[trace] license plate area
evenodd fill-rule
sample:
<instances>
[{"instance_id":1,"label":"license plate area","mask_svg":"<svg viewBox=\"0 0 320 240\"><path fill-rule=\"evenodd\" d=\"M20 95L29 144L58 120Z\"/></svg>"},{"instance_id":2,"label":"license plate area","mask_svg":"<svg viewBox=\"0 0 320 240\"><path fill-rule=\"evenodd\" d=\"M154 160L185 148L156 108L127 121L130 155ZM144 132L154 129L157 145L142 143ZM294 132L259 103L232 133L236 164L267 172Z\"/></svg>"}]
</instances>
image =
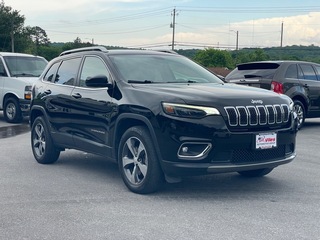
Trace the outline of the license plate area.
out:
<instances>
[{"instance_id":1,"label":"license plate area","mask_svg":"<svg viewBox=\"0 0 320 240\"><path fill-rule=\"evenodd\" d=\"M277 146L277 133L260 133L255 136L255 149L258 150L263 149L267 149L276 148Z\"/></svg>"}]
</instances>

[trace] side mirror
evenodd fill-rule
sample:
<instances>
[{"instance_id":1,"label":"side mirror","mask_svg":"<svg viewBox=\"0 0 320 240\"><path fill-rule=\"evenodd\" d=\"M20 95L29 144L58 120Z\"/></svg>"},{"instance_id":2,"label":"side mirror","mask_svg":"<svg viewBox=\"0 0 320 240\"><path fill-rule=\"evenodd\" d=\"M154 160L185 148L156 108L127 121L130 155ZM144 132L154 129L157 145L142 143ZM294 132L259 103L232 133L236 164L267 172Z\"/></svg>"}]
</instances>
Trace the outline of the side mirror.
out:
<instances>
[{"instance_id":1,"label":"side mirror","mask_svg":"<svg viewBox=\"0 0 320 240\"><path fill-rule=\"evenodd\" d=\"M87 79L85 82L86 86L94 88L98 88L111 87L112 85L108 80L107 76L103 75L98 75Z\"/></svg>"},{"instance_id":2,"label":"side mirror","mask_svg":"<svg viewBox=\"0 0 320 240\"><path fill-rule=\"evenodd\" d=\"M217 75L217 77L221 79L222 81L227 82L224 76L221 75Z\"/></svg>"}]
</instances>

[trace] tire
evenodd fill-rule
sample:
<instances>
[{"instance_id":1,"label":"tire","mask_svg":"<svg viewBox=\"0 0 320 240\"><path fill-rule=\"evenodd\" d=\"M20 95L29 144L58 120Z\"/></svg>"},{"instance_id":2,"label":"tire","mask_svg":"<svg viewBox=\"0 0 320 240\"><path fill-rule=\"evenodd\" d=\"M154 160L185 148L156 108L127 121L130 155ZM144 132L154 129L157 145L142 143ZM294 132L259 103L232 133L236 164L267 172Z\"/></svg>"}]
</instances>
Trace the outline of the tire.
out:
<instances>
[{"instance_id":1,"label":"tire","mask_svg":"<svg viewBox=\"0 0 320 240\"><path fill-rule=\"evenodd\" d=\"M18 100L15 98L10 97L5 101L4 110L3 112L5 120L10 123L17 123L22 121L22 113Z\"/></svg>"},{"instance_id":2,"label":"tire","mask_svg":"<svg viewBox=\"0 0 320 240\"><path fill-rule=\"evenodd\" d=\"M247 171L243 171L237 172L241 175L247 177L261 177L266 175L270 173L273 169L274 168L262 168L264 169L251 170Z\"/></svg>"},{"instance_id":3,"label":"tire","mask_svg":"<svg viewBox=\"0 0 320 240\"><path fill-rule=\"evenodd\" d=\"M303 104L298 100L294 100L294 109L297 115L298 123L297 122L298 126L297 124L298 129L301 129L304 124L305 120L305 108Z\"/></svg>"},{"instance_id":4,"label":"tire","mask_svg":"<svg viewBox=\"0 0 320 240\"><path fill-rule=\"evenodd\" d=\"M47 125L43 117L37 117L32 125L31 132L31 139L32 151L35 158L38 163L45 164L50 164L55 162L59 159L60 151L56 149L54 145Z\"/></svg>"},{"instance_id":5,"label":"tire","mask_svg":"<svg viewBox=\"0 0 320 240\"><path fill-rule=\"evenodd\" d=\"M155 192L164 184L164 178L151 137L147 129L141 126L136 126L128 129L121 138L119 146L118 157L118 163L120 172L123 180L128 189L135 193L143 194Z\"/></svg>"}]
</instances>

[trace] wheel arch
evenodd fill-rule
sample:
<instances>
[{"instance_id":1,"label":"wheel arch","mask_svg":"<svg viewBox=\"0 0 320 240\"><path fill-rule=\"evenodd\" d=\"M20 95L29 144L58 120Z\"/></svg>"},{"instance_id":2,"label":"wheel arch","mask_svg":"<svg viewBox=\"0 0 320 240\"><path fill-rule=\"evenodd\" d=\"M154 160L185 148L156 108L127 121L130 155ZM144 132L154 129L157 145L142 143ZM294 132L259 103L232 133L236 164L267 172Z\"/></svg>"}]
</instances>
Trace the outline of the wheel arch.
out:
<instances>
[{"instance_id":1,"label":"wheel arch","mask_svg":"<svg viewBox=\"0 0 320 240\"><path fill-rule=\"evenodd\" d=\"M293 97L292 98L293 101L298 100L302 103L305 109L307 115L308 109L308 103L306 98L300 95L297 95Z\"/></svg>"},{"instance_id":2,"label":"wheel arch","mask_svg":"<svg viewBox=\"0 0 320 240\"><path fill-rule=\"evenodd\" d=\"M15 94L11 92L6 93L3 97L3 99L2 108L4 108L6 101L10 98L14 98L18 100L19 100L18 96Z\"/></svg>"},{"instance_id":3,"label":"wheel arch","mask_svg":"<svg viewBox=\"0 0 320 240\"><path fill-rule=\"evenodd\" d=\"M114 146L113 149L113 156L116 161L118 161L118 151L120 140L125 131L131 127L136 126L144 126L148 129L158 156L158 158L161 156L160 151L158 147L158 143L154 129L151 122L150 121L147 117L141 115L129 113L124 113L119 116L115 125L115 130L113 134L113 140L112 145Z\"/></svg>"},{"instance_id":4,"label":"wheel arch","mask_svg":"<svg viewBox=\"0 0 320 240\"><path fill-rule=\"evenodd\" d=\"M31 109L29 117L29 123L31 128L32 126L32 125L36 118L40 116L43 116L45 121L48 123L46 116L45 111L42 107L38 106L33 106Z\"/></svg>"}]
</instances>

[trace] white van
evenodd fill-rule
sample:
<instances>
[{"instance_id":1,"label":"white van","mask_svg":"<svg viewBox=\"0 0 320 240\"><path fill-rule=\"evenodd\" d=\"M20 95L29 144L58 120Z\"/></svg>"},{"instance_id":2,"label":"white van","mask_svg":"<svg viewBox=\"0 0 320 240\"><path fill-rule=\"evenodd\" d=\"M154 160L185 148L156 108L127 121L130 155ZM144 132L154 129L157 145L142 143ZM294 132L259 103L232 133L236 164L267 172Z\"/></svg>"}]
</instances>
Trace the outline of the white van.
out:
<instances>
[{"instance_id":1,"label":"white van","mask_svg":"<svg viewBox=\"0 0 320 240\"><path fill-rule=\"evenodd\" d=\"M37 79L47 65L47 60L42 57L27 54L3 52L0 52L0 110L3 110L3 114L6 121L12 123L21 122L24 116L28 116L30 108L31 92L33 81Z\"/></svg>"}]
</instances>

